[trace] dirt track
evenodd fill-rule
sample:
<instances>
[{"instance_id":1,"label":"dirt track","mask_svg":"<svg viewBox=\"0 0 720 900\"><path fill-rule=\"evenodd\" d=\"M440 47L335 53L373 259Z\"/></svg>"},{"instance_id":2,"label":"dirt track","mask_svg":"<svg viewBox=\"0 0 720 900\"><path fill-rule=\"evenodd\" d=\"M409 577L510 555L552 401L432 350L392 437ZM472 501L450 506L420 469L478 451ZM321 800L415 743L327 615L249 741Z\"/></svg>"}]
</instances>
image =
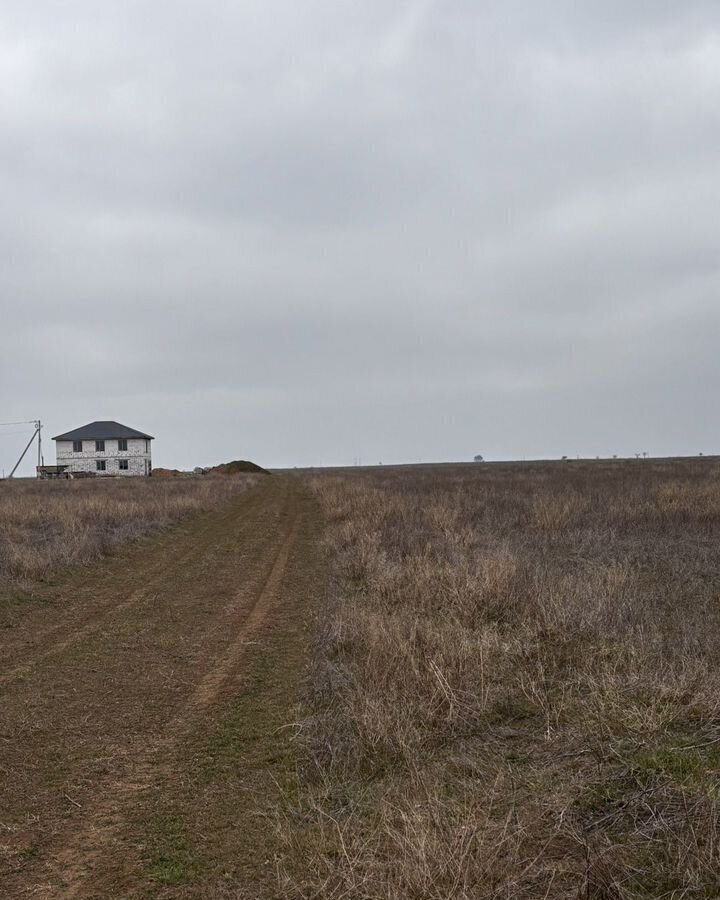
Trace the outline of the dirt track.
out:
<instances>
[{"instance_id":1,"label":"dirt track","mask_svg":"<svg viewBox=\"0 0 720 900\"><path fill-rule=\"evenodd\" d=\"M90 568L66 574L0 631L0 897L274 897L272 841L264 807L270 782L280 782L292 756L290 720L303 673L307 623L324 584L324 568L318 549L318 515L314 502L292 477L274 477L220 509L145 540Z\"/></svg>"}]
</instances>

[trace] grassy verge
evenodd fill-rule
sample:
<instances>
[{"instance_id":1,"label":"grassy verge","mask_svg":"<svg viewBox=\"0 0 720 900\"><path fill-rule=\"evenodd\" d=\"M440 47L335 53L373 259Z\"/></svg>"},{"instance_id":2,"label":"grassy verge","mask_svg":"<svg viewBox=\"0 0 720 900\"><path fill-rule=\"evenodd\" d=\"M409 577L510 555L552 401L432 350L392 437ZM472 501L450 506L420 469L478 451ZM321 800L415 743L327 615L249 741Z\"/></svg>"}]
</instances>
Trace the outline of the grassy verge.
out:
<instances>
[{"instance_id":1,"label":"grassy verge","mask_svg":"<svg viewBox=\"0 0 720 900\"><path fill-rule=\"evenodd\" d=\"M334 564L333 598L318 645L311 707L303 732L306 763L285 819L284 882L288 897L375 898L704 898L720 895L720 540L720 470L714 461L456 467L320 476L313 483L329 521L328 540Z\"/></svg>"}]
</instances>

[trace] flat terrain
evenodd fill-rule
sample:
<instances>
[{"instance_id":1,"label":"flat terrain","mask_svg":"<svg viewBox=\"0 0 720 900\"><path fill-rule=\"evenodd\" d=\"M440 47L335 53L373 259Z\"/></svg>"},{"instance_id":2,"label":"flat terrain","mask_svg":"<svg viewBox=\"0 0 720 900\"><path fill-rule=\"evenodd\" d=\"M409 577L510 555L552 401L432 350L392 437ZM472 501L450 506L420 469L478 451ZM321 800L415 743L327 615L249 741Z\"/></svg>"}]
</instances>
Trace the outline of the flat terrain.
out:
<instances>
[{"instance_id":1,"label":"flat terrain","mask_svg":"<svg viewBox=\"0 0 720 900\"><path fill-rule=\"evenodd\" d=\"M393 900L704 900L720 892L720 461L699 459L620 460L405 467L319 472L310 482L323 507L332 578L315 654L311 707L299 736L310 762L300 769L297 812L286 818L285 888L296 898Z\"/></svg>"},{"instance_id":2,"label":"flat terrain","mask_svg":"<svg viewBox=\"0 0 720 900\"><path fill-rule=\"evenodd\" d=\"M113 555L88 567L64 570L30 591L0 597L0 897L273 897L277 889L271 798L294 765L292 716L304 673L310 617L324 586L324 566L318 550L320 521L316 502L292 476L274 476L216 509L116 550Z\"/></svg>"},{"instance_id":3,"label":"flat terrain","mask_svg":"<svg viewBox=\"0 0 720 900\"><path fill-rule=\"evenodd\" d=\"M257 474L230 477L132 478L100 478L48 481L22 479L0 481L0 601L8 589L27 582L31 585L43 577L69 565L87 564L98 560L118 546L177 523L190 515L216 508L223 502L259 483Z\"/></svg>"},{"instance_id":4,"label":"flat terrain","mask_svg":"<svg viewBox=\"0 0 720 900\"><path fill-rule=\"evenodd\" d=\"M170 489L154 484L53 490L58 504L68 507L61 536L29 487L0 516L13 555L0 583L0 896L4 898L168 898L326 900L706 900L720 895L720 462L708 458L402 467L275 475L230 488L190 479ZM112 536L123 511L144 510L143 528L159 529L171 502L176 524L128 543L122 528ZM82 567L58 568L65 540L88 562L107 550L91 541L96 525L110 535L111 555ZM206 510L187 517L188 502Z\"/></svg>"}]
</instances>

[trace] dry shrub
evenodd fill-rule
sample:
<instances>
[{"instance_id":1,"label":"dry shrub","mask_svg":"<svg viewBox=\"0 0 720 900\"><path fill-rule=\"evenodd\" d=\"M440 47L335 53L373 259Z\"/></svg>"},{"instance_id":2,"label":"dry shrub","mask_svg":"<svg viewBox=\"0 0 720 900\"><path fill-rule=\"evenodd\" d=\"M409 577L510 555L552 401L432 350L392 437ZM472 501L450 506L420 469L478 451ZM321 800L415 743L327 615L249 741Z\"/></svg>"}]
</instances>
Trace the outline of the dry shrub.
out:
<instances>
[{"instance_id":1,"label":"dry shrub","mask_svg":"<svg viewBox=\"0 0 720 900\"><path fill-rule=\"evenodd\" d=\"M313 687L304 735L308 764L280 823L288 848L280 872L287 895L302 897L416 898L699 898L720 895L717 778L720 768L720 481L717 461L682 461L428 467L316 476L312 483L328 518L327 542L334 564L334 597L317 643Z\"/></svg>"},{"instance_id":2,"label":"dry shrub","mask_svg":"<svg viewBox=\"0 0 720 900\"><path fill-rule=\"evenodd\" d=\"M105 478L51 482L21 480L0 482L0 583L41 577L59 567L94 561L119 543L136 539L147 533L167 526L190 514L211 508L256 483L256 475L229 479L213 478L143 479Z\"/></svg>"}]
</instances>

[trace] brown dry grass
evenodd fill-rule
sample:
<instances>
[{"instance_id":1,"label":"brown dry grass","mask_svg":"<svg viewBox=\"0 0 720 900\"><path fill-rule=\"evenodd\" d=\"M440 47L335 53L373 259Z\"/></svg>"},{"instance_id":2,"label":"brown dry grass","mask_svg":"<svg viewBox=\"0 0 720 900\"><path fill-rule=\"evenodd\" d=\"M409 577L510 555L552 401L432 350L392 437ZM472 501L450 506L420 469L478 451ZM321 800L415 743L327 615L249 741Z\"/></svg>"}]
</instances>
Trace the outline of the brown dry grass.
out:
<instances>
[{"instance_id":1,"label":"brown dry grass","mask_svg":"<svg viewBox=\"0 0 720 900\"><path fill-rule=\"evenodd\" d=\"M318 642L310 713L302 732L308 763L279 821L287 850L280 877L288 896L327 898L603 898L706 898L720 895L720 465L706 461L533 464L413 468L318 476L312 481L329 521L327 538L335 569L334 597Z\"/></svg>"},{"instance_id":2,"label":"brown dry grass","mask_svg":"<svg viewBox=\"0 0 720 900\"><path fill-rule=\"evenodd\" d=\"M258 482L254 475L229 479L207 479L190 477L176 480L154 479L96 479L41 482L26 480L0 482L0 584L38 578L62 566L90 562L102 556L115 546L172 524L190 514L212 508Z\"/></svg>"}]
</instances>

